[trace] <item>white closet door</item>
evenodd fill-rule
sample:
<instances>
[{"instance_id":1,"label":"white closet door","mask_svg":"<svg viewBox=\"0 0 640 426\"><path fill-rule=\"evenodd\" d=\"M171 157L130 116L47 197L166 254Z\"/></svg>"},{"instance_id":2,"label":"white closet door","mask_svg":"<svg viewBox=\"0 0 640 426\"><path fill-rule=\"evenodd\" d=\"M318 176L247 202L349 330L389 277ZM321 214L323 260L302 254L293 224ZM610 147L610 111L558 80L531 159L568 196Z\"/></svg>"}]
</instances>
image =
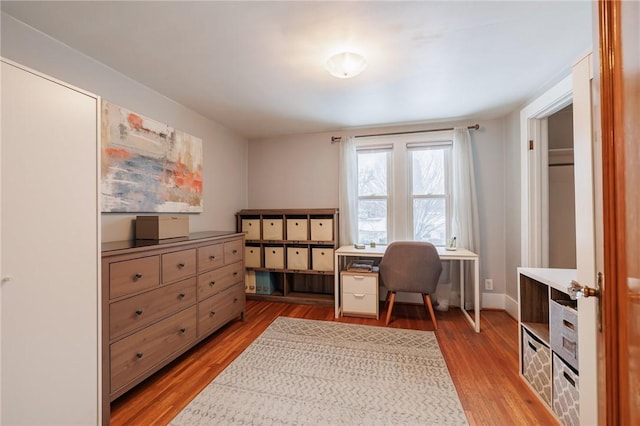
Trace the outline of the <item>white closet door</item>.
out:
<instances>
[{"instance_id":1,"label":"white closet door","mask_svg":"<svg viewBox=\"0 0 640 426\"><path fill-rule=\"evenodd\" d=\"M2 129L0 147L1 180L0 273L2 280L0 293L1 335L1 425L86 425L99 423L99 277L98 144L98 98L2 61Z\"/></svg>"}]
</instances>

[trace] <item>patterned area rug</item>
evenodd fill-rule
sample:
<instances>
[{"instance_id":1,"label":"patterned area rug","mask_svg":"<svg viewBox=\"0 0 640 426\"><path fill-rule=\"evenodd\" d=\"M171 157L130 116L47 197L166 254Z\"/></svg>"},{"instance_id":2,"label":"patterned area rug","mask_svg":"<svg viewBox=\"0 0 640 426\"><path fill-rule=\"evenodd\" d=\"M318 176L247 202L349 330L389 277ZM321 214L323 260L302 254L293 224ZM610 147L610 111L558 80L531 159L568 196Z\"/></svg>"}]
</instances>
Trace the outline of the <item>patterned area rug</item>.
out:
<instances>
[{"instance_id":1,"label":"patterned area rug","mask_svg":"<svg viewBox=\"0 0 640 426\"><path fill-rule=\"evenodd\" d=\"M235 360L188 405L170 424L177 426L242 424L251 425L293 424L300 425L463 425L467 422L453 383L433 332L398 329L279 317Z\"/></svg>"}]
</instances>

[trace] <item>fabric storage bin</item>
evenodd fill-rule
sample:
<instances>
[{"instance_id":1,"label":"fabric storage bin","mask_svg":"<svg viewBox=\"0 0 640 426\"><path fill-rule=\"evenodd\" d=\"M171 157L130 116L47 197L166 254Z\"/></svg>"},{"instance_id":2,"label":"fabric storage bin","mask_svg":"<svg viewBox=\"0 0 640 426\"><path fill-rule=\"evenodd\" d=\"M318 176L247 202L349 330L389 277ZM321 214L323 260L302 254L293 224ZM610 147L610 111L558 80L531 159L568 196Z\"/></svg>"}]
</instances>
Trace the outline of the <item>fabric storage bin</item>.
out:
<instances>
[{"instance_id":1,"label":"fabric storage bin","mask_svg":"<svg viewBox=\"0 0 640 426\"><path fill-rule=\"evenodd\" d=\"M334 271L334 250L331 248L312 248L312 269L318 271Z\"/></svg>"},{"instance_id":2,"label":"fabric storage bin","mask_svg":"<svg viewBox=\"0 0 640 426\"><path fill-rule=\"evenodd\" d=\"M260 219L242 219L242 230L246 235L246 240L261 240L260 225Z\"/></svg>"},{"instance_id":3,"label":"fabric storage bin","mask_svg":"<svg viewBox=\"0 0 640 426\"><path fill-rule=\"evenodd\" d=\"M284 269L285 262L284 261L284 247L280 246L268 246L264 248L265 254L265 267L275 269Z\"/></svg>"},{"instance_id":4,"label":"fabric storage bin","mask_svg":"<svg viewBox=\"0 0 640 426\"><path fill-rule=\"evenodd\" d=\"M533 388L550 407L551 405L551 349L543 343L523 326L522 328L522 373L525 378Z\"/></svg>"},{"instance_id":5,"label":"fabric storage bin","mask_svg":"<svg viewBox=\"0 0 640 426\"><path fill-rule=\"evenodd\" d=\"M185 215L165 215L161 216L136 216L135 229L136 239L150 239L154 240L184 237L189 235L189 217Z\"/></svg>"},{"instance_id":6,"label":"fabric storage bin","mask_svg":"<svg viewBox=\"0 0 640 426\"><path fill-rule=\"evenodd\" d=\"M553 410L564 426L579 426L579 377L578 372L565 362L555 353L553 353Z\"/></svg>"},{"instance_id":7,"label":"fabric storage bin","mask_svg":"<svg viewBox=\"0 0 640 426\"><path fill-rule=\"evenodd\" d=\"M254 271L246 271L245 276L245 293L250 294L255 294L256 292L256 276Z\"/></svg>"},{"instance_id":8,"label":"fabric storage bin","mask_svg":"<svg viewBox=\"0 0 640 426\"><path fill-rule=\"evenodd\" d=\"M245 248L245 254L244 258L245 262L245 267L250 268L260 268L262 265L261 246L251 246L247 245Z\"/></svg>"},{"instance_id":9,"label":"fabric storage bin","mask_svg":"<svg viewBox=\"0 0 640 426\"><path fill-rule=\"evenodd\" d=\"M267 295L271 295L275 290L276 281L273 273L267 272L261 272L255 271L256 281L256 294Z\"/></svg>"},{"instance_id":10,"label":"fabric storage bin","mask_svg":"<svg viewBox=\"0 0 640 426\"><path fill-rule=\"evenodd\" d=\"M333 241L333 219L328 218L326 219L310 219L311 237L311 241Z\"/></svg>"},{"instance_id":11,"label":"fabric storage bin","mask_svg":"<svg viewBox=\"0 0 640 426\"><path fill-rule=\"evenodd\" d=\"M309 263L308 254L308 247L287 247L287 269L294 270L308 270Z\"/></svg>"},{"instance_id":12,"label":"fabric storage bin","mask_svg":"<svg viewBox=\"0 0 640 426\"><path fill-rule=\"evenodd\" d=\"M286 223L287 237L286 235L287 240L300 241L308 241L308 222L306 218L294 219L287 219Z\"/></svg>"},{"instance_id":13,"label":"fabric storage bin","mask_svg":"<svg viewBox=\"0 0 640 426\"><path fill-rule=\"evenodd\" d=\"M557 301L550 300L549 322L550 332L550 342L551 348L576 370L579 369L578 364L578 311Z\"/></svg>"},{"instance_id":14,"label":"fabric storage bin","mask_svg":"<svg viewBox=\"0 0 640 426\"><path fill-rule=\"evenodd\" d=\"M270 240L279 241L284 239L283 230L283 219L275 219L263 218L262 223L262 230L263 240Z\"/></svg>"}]
</instances>

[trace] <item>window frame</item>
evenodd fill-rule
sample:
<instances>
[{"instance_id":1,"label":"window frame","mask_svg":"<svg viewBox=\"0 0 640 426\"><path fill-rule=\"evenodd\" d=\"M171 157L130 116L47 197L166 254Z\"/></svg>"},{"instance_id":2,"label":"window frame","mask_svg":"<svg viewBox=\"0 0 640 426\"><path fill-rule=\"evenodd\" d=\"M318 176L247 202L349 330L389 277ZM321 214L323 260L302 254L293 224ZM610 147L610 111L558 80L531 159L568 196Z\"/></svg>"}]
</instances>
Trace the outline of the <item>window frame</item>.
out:
<instances>
[{"instance_id":1,"label":"window frame","mask_svg":"<svg viewBox=\"0 0 640 426\"><path fill-rule=\"evenodd\" d=\"M359 180L358 183L358 191L356 203L356 215L357 219L356 228L356 241L360 243L365 242L360 239L359 213L361 200L386 200L387 204L387 212L386 229L387 239L386 244L393 240L392 230L393 218L393 175L393 146L388 144L386 145L370 145L358 146L356 150L356 170L359 170L359 155L365 153L372 153L381 152L386 154L387 180L387 196L375 195L370 195L360 196L359 191Z\"/></svg>"}]
</instances>

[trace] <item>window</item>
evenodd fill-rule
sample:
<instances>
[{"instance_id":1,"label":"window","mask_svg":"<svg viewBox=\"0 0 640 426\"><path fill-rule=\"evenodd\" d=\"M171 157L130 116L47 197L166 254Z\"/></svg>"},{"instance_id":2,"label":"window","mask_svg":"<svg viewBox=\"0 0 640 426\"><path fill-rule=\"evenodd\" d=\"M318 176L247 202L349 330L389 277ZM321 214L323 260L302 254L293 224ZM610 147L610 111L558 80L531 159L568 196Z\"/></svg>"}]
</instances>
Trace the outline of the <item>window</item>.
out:
<instances>
[{"instance_id":1,"label":"window","mask_svg":"<svg viewBox=\"0 0 640 426\"><path fill-rule=\"evenodd\" d=\"M451 193L450 189L451 149L451 134L425 134L421 135L395 139L390 145L390 139L358 141L357 160L358 183L357 226L357 242L368 244L372 242L385 245L394 240L414 240L429 241L435 245L444 246L449 238L450 230Z\"/></svg>"},{"instance_id":2,"label":"window","mask_svg":"<svg viewBox=\"0 0 640 426\"><path fill-rule=\"evenodd\" d=\"M388 240L390 195L389 186L389 170L391 149L364 149L358 151L357 159L358 181L358 242L387 244Z\"/></svg>"},{"instance_id":3,"label":"window","mask_svg":"<svg viewBox=\"0 0 640 426\"><path fill-rule=\"evenodd\" d=\"M424 147L409 149L410 181L410 200L412 236L414 240L428 241L436 245L444 246L447 240L449 216L449 160L451 148L447 146L436 146L434 147Z\"/></svg>"}]
</instances>

